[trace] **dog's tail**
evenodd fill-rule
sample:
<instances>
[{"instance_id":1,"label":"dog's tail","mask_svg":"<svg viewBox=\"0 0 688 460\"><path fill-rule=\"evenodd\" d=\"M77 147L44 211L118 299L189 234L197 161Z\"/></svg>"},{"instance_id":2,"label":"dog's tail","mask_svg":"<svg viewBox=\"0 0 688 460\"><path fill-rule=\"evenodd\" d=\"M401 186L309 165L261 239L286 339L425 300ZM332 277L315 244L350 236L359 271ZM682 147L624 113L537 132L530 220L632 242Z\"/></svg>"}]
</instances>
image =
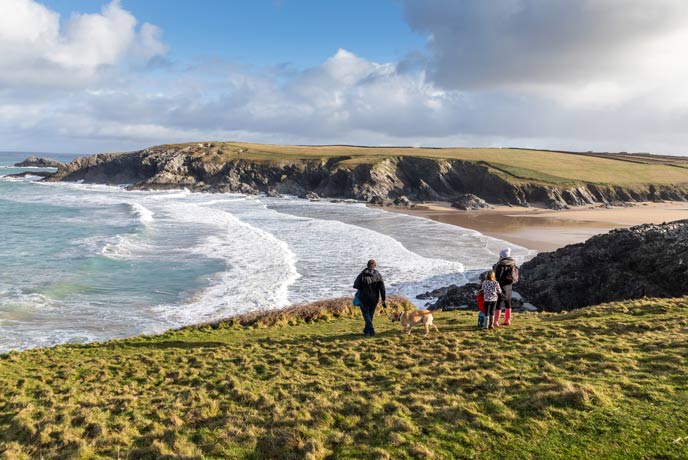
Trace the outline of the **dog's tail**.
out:
<instances>
[{"instance_id":1,"label":"dog's tail","mask_svg":"<svg viewBox=\"0 0 688 460\"><path fill-rule=\"evenodd\" d=\"M433 309L429 308L427 314L435 314L440 313L444 311L442 307L437 307L439 308Z\"/></svg>"}]
</instances>

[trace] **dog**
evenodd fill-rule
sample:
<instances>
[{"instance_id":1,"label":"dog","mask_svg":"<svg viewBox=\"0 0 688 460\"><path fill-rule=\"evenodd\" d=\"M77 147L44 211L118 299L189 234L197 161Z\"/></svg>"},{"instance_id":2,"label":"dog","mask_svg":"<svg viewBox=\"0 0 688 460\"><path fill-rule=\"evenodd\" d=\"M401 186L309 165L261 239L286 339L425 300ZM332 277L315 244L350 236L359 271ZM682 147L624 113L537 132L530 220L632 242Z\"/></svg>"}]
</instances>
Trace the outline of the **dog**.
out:
<instances>
[{"instance_id":1,"label":"dog","mask_svg":"<svg viewBox=\"0 0 688 460\"><path fill-rule=\"evenodd\" d=\"M402 333L405 332L410 335L412 327L422 323L425 327L425 336L428 335L431 327L435 329L435 331L439 333L439 331L433 323L433 311L425 309L421 310L409 311L400 312L396 311L391 314L389 318L392 322L399 321L403 328Z\"/></svg>"}]
</instances>

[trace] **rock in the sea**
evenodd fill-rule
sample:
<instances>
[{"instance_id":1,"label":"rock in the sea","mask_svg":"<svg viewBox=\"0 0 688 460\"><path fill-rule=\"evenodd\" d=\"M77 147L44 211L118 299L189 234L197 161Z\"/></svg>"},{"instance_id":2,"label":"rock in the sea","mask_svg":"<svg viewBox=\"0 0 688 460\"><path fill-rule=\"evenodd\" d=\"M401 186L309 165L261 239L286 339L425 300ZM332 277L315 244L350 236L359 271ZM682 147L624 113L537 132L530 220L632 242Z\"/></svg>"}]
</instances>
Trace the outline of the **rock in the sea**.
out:
<instances>
[{"instance_id":1,"label":"rock in the sea","mask_svg":"<svg viewBox=\"0 0 688 460\"><path fill-rule=\"evenodd\" d=\"M452 207L462 210L476 210L490 208L492 207L484 200L477 196L473 194L464 194L452 202Z\"/></svg>"},{"instance_id":2,"label":"rock in the sea","mask_svg":"<svg viewBox=\"0 0 688 460\"><path fill-rule=\"evenodd\" d=\"M277 198L281 198L282 196L277 190L273 189L269 189L266 193L266 194L268 197Z\"/></svg>"},{"instance_id":3,"label":"rock in the sea","mask_svg":"<svg viewBox=\"0 0 688 460\"><path fill-rule=\"evenodd\" d=\"M558 311L578 308L611 301L634 299L645 297L676 297L688 294L688 219L659 225L643 225L625 229L618 229L592 238L583 243L567 246L554 252L541 253L521 267L518 291L531 303L547 311Z\"/></svg>"},{"instance_id":4,"label":"rock in the sea","mask_svg":"<svg viewBox=\"0 0 688 460\"><path fill-rule=\"evenodd\" d=\"M311 192L306 193L305 198L309 200L310 201L320 201L320 198L318 194L314 192L311 191Z\"/></svg>"},{"instance_id":5,"label":"rock in the sea","mask_svg":"<svg viewBox=\"0 0 688 460\"><path fill-rule=\"evenodd\" d=\"M52 159L46 158L40 158L32 155L28 157L24 160L14 165L16 167L27 167L58 168L63 164L58 161Z\"/></svg>"},{"instance_id":6,"label":"rock in the sea","mask_svg":"<svg viewBox=\"0 0 688 460\"><path fill-rule=\"evenodd\" d=\"M25 179L33 177L37 177L42 178L50 177L53 173L42 171L29 171L21 173L11 174L3 177L14 179Z\"/></svg>"}]
</instances>

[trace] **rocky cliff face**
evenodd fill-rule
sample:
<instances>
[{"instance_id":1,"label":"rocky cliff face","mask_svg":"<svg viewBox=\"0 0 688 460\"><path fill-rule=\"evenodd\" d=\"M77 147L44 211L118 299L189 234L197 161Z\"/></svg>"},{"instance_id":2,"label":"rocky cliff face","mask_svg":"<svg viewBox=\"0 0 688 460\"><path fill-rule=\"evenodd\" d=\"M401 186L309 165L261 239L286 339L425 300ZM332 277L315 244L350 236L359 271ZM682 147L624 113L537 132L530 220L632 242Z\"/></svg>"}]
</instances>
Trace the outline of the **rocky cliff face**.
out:
<instances>
[{"instance_id":1,"label":"rocky cliff face","mask_svg":"<svg viewBox=\"0 0 688 460\"><path fill-rule=\"evenodd\" d=\"M405 196L414 201L444 200L451 201L466 194L473 194L492 203L528 206L535 203L554 208L595 203L654 200L685 200L688 195L688 188L668 186L628 189L590 185L560 188L535 184L514 184L494 173L487 164L477 162L409 157L390 157L366 163L350 157L342 157L319 159L283 159L271 161L242 158L240 154L229 157L211 144L198 144L198 147L159 147L121 154L102 154L79 158L66 165L62 165L50 181L83 181L89 183L116 184L130 184L131 189L159 189L184 187L199 191L284 194L304 196L311 191L322 197L357 199L377 203Z\"/></svg>"},{"instance_id":2,"label":"rocky cliff face","mask_svg":"<svg viewBox=\"0 0 688 460\"><path fill-rule=\"evenodd\" d=\"M606 234L596 236L583 243L567 246L554 252L542 253L523 265L520 271L520 281L515 289L531 303L547 311L558 311L583 307L610 301L634 299L645 297L678 297L688 294L688 219L660 225L645 225L624 229L614 230Z\"/></svg>"}]
</instances>

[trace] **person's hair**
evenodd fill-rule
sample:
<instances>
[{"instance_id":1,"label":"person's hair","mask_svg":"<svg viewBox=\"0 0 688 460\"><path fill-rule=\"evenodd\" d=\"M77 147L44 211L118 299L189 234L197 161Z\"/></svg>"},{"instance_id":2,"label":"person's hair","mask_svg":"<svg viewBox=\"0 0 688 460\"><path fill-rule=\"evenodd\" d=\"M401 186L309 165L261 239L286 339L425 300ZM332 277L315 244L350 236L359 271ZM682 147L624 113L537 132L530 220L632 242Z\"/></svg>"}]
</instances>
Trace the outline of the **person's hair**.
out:
<instances>
[{"instance_id":1,"label":"person's hair","mask_svg":"<svg viewBox=\"0 0 688 460\"><path fill-rule=\"evenodd\" d=\"M486 273L485 280L496 281L496 275L494 271L490 271Z\"/></svg>"},{"instance_id":2,"label":"person's hair","mask_svg":"<svg viewBox=\"0 0 688 460\"><path fill-rule=\"evenodd\" d=\"M370 259L367 263L367 268L371 269L376 267L377 265L376 261L374 259Z\"/></svg>"}]
</instances>

